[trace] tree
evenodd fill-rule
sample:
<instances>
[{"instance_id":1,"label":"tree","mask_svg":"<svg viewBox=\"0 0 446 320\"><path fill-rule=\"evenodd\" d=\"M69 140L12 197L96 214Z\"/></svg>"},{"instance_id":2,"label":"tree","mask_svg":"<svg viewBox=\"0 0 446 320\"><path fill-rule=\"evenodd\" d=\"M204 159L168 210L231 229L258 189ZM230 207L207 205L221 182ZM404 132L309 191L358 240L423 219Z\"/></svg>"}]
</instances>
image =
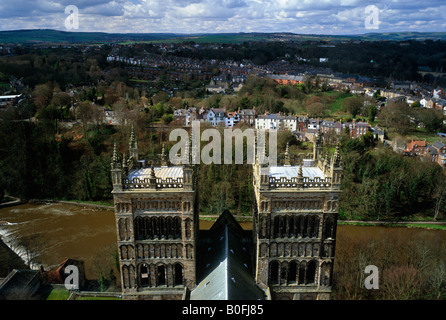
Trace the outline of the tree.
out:
<instances>
[{"instance_id":1,"label":"tree","mask_svg":"<svg viewBox=\"0 0 446 320\"><path fill-rule=\"evenodd\" d=\"M79 104L78 108L78 115L80 118L82 125L84 134L84 138L87 139L88 137L87 133L88 131L88 125L90 121L92 121L94 111L93 106L93 104L89 101L84 101Z\"/></svg>"},{"instance_id":2,"label":"tree","mask_svg":"<svg viewBox=\"0 0 446 320\"><path fill-rule=\"evenodd\" d=\"M394 128L396 132L404 135L410 130L413 125L411 121L412 109L404 102L398 102L394 103L390 103L380 110L379 116L380 124L387 128Z\"/></svg>"},{"instance_id":3,"label":"tree","mask_svg":"<svg viewBox=\"0 0 446 320\"><path fill-rule=\"evenodd\" d=\"M173 118L173 114L165 114L161 117L161 121L162 120L164 124L170 124L168 123L172 122Z\"/></svg>"},{"instance_id":4,"label":"tree","mask_svg":"<svg viewBox=\"0 0 446 320\"><path fill-rule=\"evenodd\" d=\"M371 123L372 122L374 121L376 116L378 112L378 111L375 105L371 105L370 107L369 105L369 110L368 119Z\"/></svg>"},{"instance_id":5,"label":"tree","mask_svg":"<svg viewBox=\"0 0 446 320\"><path fill-rule=\"evenodd\" d=\"M307 106L306 109L309 117L324 117L326 114L328 110L328 107L322 103L318 102L312 104Z\"/></svg>"},{"instance_id":6,"label":"tree","mask_svg":"<svg viewBox=\"0 0 446 320\"><path fill-rule=\"evenodd\" d=\"M52 87L48 82L47 84L43 84L39 85L36 86L32 93L34 103L37 109L40 110L45 107L50 103L52 96Z\"/></svg>"},{"instance_id":7,"label":"tree","mask_svg":"<svg viewBox=\"0 0 446 320\"><path fill-rule=\"evenodd\" d=\"M441 217L443 216L444 212L446 212L446 178L443 174L438 180L436 187L435 194L434 218L432 219L436 220Z\"/></svg>"},{"instance_id":8,"label":"tree","mask_svg":"<svg viewBox=\"0 0 446 320\"><path fill-rule=\"evenodd\" d=\"M442 128L443 124L443 114L441 110L421 109L416 109L413 113L415 118L418 122L423 124L425 128L428 132L432 133L436 132Z\"/></svg>"},{"instance_id":9,"label":"tree","mask_svg":"<svg viewBox=\"0 0 446 320\"><path fill-rule=\"evenodd\" d=\"M364 99L361 97L349 97L345 99L344 99L342 103L342 105L345 111L349 112L355 119L358 114L359 114L362 108L364 103Z\"/></svg>"}]
</instances>

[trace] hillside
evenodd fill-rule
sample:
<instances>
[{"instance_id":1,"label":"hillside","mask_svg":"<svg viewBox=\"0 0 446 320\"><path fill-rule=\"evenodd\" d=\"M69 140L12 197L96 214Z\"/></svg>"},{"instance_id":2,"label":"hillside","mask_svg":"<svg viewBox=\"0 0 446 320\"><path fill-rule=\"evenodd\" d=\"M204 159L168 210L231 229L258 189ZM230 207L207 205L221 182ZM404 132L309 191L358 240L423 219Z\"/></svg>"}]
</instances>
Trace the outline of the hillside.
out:
<instances>
[{"instance_id":1,"label":"hillside","mask_svg":"<svg viewBox=\"0 0 446 320\"><path fill-rule=\"evenodd\" d=\"M194 41L198 43L210 42L219 43L240 43L250 41L324 41L332 42L356 40L365 41L378 41L382 40L393 41L422 40L446 40L446 32L428 33L406 32L384 33L371 33L359 35L318 35L304 34L282 33L220 33L198 34L144 33L121 33L85 32L72 32L44 29L0 31L0 44L65 44L88 43L131 42L165 42Z\"/></svg>"}]
</instances>

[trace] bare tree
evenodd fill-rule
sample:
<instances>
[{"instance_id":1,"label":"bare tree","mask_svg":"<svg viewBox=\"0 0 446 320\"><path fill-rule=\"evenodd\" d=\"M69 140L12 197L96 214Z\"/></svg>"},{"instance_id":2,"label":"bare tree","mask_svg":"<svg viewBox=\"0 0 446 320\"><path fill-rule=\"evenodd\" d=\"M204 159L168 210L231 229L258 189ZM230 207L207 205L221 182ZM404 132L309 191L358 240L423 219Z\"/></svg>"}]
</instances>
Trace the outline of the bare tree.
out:
<instances>
[{"instance_id":1,"label":"bare tree","mask_svg":"<svg viewBox=\"0 0 446 320\"><path fill-rule=\"evenodd\" d=\"M432 219L436 220L442 216L446 208L446 184L445 177L441 177L439 180L435 193L435 201L434 214L434 218Z\"/></svg>"}]
</instances>

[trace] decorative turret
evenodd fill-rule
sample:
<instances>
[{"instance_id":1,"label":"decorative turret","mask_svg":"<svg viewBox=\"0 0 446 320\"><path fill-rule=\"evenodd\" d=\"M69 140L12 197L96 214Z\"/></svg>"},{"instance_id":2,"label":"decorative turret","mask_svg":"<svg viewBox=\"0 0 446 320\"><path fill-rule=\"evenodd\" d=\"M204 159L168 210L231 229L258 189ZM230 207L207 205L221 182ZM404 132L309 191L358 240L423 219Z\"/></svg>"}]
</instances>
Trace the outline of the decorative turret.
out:
<instances>
[{"instance_id":1,"label":"decorative turret","mask_svg":"<svg viewBox=\"0 0 446 320\"><path fill-rule=\"evenodd\" d=\"M314 139L313 150L313 160L317 160L320 159L322 151L322 134L320 128L319 128Z\"/></svg>"},{"instance_id":2,"label":"decorative turret","mask_svg":"<svg viewBox=\"0 0 446 320\"><path fill-rule=\"evenodd\" d=\"M302 158L299 165L299 169L297 179L297 184L298 188L302 188L303 186L303 160Z\"/></svg>"},{"instance_id":3,"label":"decorative turret","mask_svg":"<svg viewBox=\"0 0 446 320\"><path fill-rule=\"evenodd\" d=\"M341 179L342 171L341 159L340 150L340 146L338 142L334 155L332 156L330 168L332 180L332 183L333 187L340 188Z\"/></svg>"},{"instance_id":4,"label":"decorative turret","mask_svg":"<svg viewBox=\"0 0 446 320\"><path fill-rule=\"evenodd\" d=\"M153 163L151 163L150 166L150 170L149 185L149 189L151 189L155 190L156 188L156 178L155 171L153 165Z\"/></svg>"},{"instance_id":5,"label":"decorative turret","mask_svg":"<svg viewBox=\"0 0 446 320\"><path fill-rule=\"evenodd\" d=\"M129 148L130 158L137 162L139 159L139 154L138 143L134 130L134 126L132 125L131 135L130 137L129 144Z\"/></svg>"},{"instance_id":6,"label":"decorative turret","mask_svg":"<svg viewBox=\"0 0 446 320\"><path fill-rule=\"evenodd\" d=\"M168 165L167 158L165 151L165 144L162 145L161 160L161 164L162 166L166 166Z\"/></svg>"},{"instance_id":7,"label":"decorative turret","mask_svg":"<svg viewBox=\"0 0 446 320\"><path fill-rule=\"evenodd\" d=\"M289 142L286 143L285 157L284 161L284 165L288 165L287 166L291 164L290 159L289 146Z\"/></svg>"},{"instance_id":8,"label":"decorative turret","mask_svg":"<svg viewBox=\"0 0 446 320\"><path fill-rule=\"evenodd\" d=\"M185 153L183 159L183 181L184 189L191 190L193 189L193 183L194 185L193 176L193 172L194 170L192 165L191 152L192 147L191 146L192 142L189 138L188 140L185 147Z\"/></svg>"},{"instance_id":9,"label":"decorative turret","mask_svg":"<svg viewBox=\"0 0 446 320\"><path fill-rule=\"evenodd\" d=\"M122 170L124 175L127 176L128 174L128 164L127 160L126 153L123 154L122 163Z\"/></svg>"},{"instance_id":10,"label":"decorative turret","mask_svg":"<svg viewBox=\"0 0 446 320\"><path fill-rule=\"evenodd\" d=\"M113 189L114 191L118 191L122 190L122 165L119 158L116 140L114 143L113 156L112 154L111 169L112 179Z\"/></svg>"}]
</instances>

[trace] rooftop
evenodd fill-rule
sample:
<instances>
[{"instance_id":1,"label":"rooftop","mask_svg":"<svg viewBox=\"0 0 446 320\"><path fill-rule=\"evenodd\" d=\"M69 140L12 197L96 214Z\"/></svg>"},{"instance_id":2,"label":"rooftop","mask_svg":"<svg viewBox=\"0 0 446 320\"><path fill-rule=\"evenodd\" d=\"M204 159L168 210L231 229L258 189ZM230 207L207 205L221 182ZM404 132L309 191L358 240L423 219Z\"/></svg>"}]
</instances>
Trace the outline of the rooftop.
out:
<instances>
[{"instance_id":1,"label":"rooftop","mask_svg":"<svg viewBox=\"0 0 446 320\"><path fill-rule=\"evenodd\" d=\"M290 179L298 176L300 166L269 166L269 176L278 179L283 178ZM318 177L322 179L326 179L326 176L320 168L316 166L308 166L304 165L302 168L303 177L307 177L311 179Z\"/></svg>"},{"instance_id":2,"label":"rooftop","mask_svg":"<svg viewBox=\"0 0 446 320\"><path fill-rule=\"evenodd\" d=\"M163 166L161 167L154 167L155 176L160 179L165 180L169 178L174 179L183 178L183 166L170 166L172 167ZM132 169L129 173L127 177L130 181L135 178L141 179L141 180L150 178L151 172L151 167L143 168Z\"/></svg>"},{"instance_id":3,"label":"rooftop","mask_svg":"<svg viewBox=\"0 0 446 320\"><path fill-rule=\"evenodd\" d=\"M247 241L241 227L229 211L225 211L220 216L209 231L209 238L206 238L206 243L203 248L206 253L202 255L201 266L204 278L190 294L190 300L261 300L265 299L265 293L255 283L252 271L252 264Z\"/></svg>"}]
</instances>

